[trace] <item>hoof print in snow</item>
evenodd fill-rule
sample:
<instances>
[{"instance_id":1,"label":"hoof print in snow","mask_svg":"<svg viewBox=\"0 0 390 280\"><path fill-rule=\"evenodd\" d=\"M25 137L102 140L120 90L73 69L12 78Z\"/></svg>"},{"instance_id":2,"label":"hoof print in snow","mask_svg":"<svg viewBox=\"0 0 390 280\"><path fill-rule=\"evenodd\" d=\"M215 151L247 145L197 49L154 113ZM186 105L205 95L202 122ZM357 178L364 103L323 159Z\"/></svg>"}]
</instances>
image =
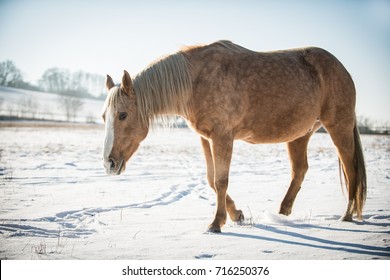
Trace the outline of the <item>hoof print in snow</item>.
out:
<instances>
[{"instance_id":1,"label":"hoof print in snow","mask_svg":"<svg viewBox=\"0 0 390 280\"><path fill-rule=\"evenodd\" d=\"M210 259L215 257L215 255L211 254L203 253L205 254L201 254L194 257L197 259Z\"/></svg>"}]
</instances>

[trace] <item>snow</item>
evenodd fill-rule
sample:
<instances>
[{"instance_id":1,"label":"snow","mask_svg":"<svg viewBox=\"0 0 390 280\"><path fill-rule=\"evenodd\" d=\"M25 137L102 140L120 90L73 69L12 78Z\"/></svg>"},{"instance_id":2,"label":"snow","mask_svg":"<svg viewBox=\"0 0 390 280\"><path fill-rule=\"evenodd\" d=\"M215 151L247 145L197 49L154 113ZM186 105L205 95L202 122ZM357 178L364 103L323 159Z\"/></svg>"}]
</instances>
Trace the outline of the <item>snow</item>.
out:
<instances>
[{"instance_id":1,"label":"snow","mask_svg":"<svg viewBox=\"0 0 390 280\"><path fill-rule=\"evenodd\" d=\"M215 195L207 184L205 164L198 135L187 129L157 129L151 132L128 164L123 175L112 177L106 175L102 163L104 136L104 126L30 126L4 127L0 126L0 259L230 259L354 259L390 259L390 136L362 136L368 175L368 196L364 212L364 220L351 223L338 221L346 207L346 200L339 182L338 163L335 151L328 134L314 134L309 145L309 170L290 216L277 215L279 206L289 185L290 169L285 145L251 145L239 141L235 142L228 192L247 218L242 226L228 220L221 234L209 234L206 230L213 217L215 209Z\"/></svg>"}]
</instances>

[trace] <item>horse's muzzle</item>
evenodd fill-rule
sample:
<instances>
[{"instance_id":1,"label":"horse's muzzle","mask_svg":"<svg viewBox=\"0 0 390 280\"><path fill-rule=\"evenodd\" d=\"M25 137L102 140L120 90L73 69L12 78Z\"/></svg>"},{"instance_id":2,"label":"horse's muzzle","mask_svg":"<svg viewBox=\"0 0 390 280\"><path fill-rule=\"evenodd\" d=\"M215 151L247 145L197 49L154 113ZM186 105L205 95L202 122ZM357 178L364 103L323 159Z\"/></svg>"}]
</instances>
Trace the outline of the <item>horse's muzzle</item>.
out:
<instances>
[{"instance_id":1,"label":"horse's muzzle","mask_svg":"<svg viewBox=\"0 0 390 280\"><path fill-rule=\"evenodd\" d=\"M106 170L107 175L119 175L124 171L125 167L124 160L117 161L110 157L111 158L105 159L103 164Z\"/></svg>"}]
</instances>

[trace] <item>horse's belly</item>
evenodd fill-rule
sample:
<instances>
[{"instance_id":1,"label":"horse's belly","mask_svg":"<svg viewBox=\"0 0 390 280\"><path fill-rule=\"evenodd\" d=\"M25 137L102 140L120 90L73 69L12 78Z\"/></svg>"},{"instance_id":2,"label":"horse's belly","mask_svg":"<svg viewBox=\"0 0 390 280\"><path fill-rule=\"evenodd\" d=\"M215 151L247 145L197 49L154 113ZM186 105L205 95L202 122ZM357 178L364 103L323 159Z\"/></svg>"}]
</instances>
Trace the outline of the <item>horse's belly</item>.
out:
<instances>
[{"instance_id":1,"label":"horse's belly","mask_svg":"<svg viewBox=\"0 0 390 280\"><path fill-rule=\"evenodd\" d=\"M236 132L235 139L238 140L242 140L246 142L254 144L263 143L275 143L290 142L303 136L313 131L313 129L317 129L320 125L318 118L312 118L305 121L298 123L290 123L287 121L281 125L272 123L255 125L251 128L246 128L240 129Z\"/></svg>"}]
</instances>

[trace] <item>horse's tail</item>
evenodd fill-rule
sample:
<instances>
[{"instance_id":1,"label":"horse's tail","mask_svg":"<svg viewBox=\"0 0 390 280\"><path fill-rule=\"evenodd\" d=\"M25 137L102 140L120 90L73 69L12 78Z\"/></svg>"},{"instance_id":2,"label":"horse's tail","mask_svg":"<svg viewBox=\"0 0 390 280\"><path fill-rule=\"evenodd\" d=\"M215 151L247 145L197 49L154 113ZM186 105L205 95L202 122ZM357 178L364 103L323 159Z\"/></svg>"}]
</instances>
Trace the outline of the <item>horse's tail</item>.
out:
<instances>
[{"instance_id":1,"label":"horse's tail","mask_svg":"<svg viewBox=\"0 0 390 280\"><path fill-rule=\"evenodd\" d=\"M356 172L356 189L355 198L354 213L356 213L361 220L362 217L362 210L366 199L367 191L367 181L365 164L359 132L357 125L356 119L355 117L354 136L355 147L354 158L354 164Z\"/></svg>"},{"instance_id":2,"label":"horse's tail","mask_svg":"<svg viewBox=\"0 0 390 280\"><path fill-rule=\"evenodd\" d=\"M367 191L367 181L365 164L360 137L359 131L357 126L356 117L355 118L355 124L353 132L354 134L354 166L356 174L355 187L348 191L353 191L353 202L354 200L353 209L353 213L356 213L359 219L362 219L362 212L364 204L366 199ZM347 182L347 178L339 159L340 176L341 174L341 169L344 176L345 182Z\"/></svg>"}]
</instances>

